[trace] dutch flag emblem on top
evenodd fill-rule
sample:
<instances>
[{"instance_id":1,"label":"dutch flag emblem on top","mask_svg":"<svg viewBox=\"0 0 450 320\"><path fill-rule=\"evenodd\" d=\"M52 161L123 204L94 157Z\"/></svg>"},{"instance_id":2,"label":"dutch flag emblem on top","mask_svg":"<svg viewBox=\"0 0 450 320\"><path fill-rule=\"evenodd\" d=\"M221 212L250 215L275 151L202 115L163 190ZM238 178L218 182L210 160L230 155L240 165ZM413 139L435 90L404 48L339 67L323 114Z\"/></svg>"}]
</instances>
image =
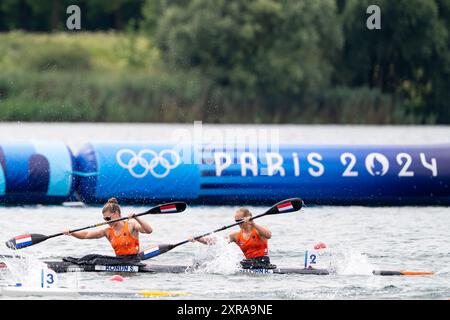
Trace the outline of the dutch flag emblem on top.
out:
<instances>
[{"instance_id":1,"label":"dutch flag emblem on top","mask_svg":"<svg viewBox=\"0 0 450 320\"><path fill-rule=\"evenodd\" d=\"M284 212L293 211L294 209L294 208L291 202L286 202L288 203L283 203L279 205L277 205L277 208L279 212Z\"/></svg>"},{"instance_id":2,"label":"dutch flag emblem on top","mask_svg":"<svg viewBox=\"0 0 450 320\"><path fill-rule=\"evenodd\" d=\"M16 247L19 248L32 244L32 240L31 235L23 235L15 238Z\"/></svg>"},{"instance_id":3,"label":"dutch flag emblem on top","mask_svg":"<svg viewBox=\"0 0 450 320\"><path fill-rule=\"evenodd\" d=\"M144 250L144 257L147 258L151 257L160 253L159 246L155 245Z\"/></svg>"},{"instance_id":4,"label":"dutch flag emblem on top","mask_svg":"<svg viewBox=\"0 0 450 320\"><path fill-rule=\"evenodd\" d=\"M164 206L160 207L160 212L163 213L172 213L177 212L177 210L176 205L166 205L168 206Z\"/></svg>"}]
</instances>

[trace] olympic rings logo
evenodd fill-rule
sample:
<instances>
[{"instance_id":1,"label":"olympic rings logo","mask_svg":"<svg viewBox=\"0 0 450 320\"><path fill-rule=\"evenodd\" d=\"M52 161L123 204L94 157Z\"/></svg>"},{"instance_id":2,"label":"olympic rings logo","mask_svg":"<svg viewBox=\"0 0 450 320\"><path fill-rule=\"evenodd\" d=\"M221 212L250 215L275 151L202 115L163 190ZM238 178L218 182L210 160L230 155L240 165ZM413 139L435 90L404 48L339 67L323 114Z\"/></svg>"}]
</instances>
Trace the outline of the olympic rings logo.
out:
<instances>
[{"instance_id":1,"label":"olympic rings logo","mask_svg":"<svg viewBox=\"0 0 450 320\"><path fill-rule=\"evenodd\" d=\"M117 162L122 168L127 169L132 176L136 178L144 178L150 172L155 178L164 178L169 174L171 170L177 167L180 163L180 157L178 153L173 150L163 150L158 153L149 149L145 149L136 154L133 150L127 149L122 149L117 152L116 157ZM160 174L154 169L159 166L163 167L164 171ZM142 172L136 172L136 168L140 166L144 169Z\"/></svg>"}]
</instances>

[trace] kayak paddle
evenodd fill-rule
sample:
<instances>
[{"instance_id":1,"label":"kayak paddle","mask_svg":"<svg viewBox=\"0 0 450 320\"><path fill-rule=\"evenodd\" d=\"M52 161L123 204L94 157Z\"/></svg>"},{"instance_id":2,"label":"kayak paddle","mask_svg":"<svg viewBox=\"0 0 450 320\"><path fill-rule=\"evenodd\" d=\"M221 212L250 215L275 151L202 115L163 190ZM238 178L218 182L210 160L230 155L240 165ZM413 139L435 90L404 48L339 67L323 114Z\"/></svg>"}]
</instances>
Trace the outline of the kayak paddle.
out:
<instances>
[{"instance_id":1,"label":"kayak paddle","mask_svg":"<svg viewBox=\"0 0 450 320\"><path fill-rule=\"evenodd\" d=\"M255 219L266 215L270 215L286 213L298 211L302 208L303 204L303 200L299 198L293 198L284 200L276 204L264 213L251 218L250 221ZM146 260L154 257L169 251L177 247L186 243L190 242L190 240L186 240L175 244L171 244L153 245L145 249L139 253L140 260ZM213 231L193 238L194 241L208 235L224 230L243 223L243 221L240 221Z\"/></svg>"},{"instance_id":2,"label":"kayak paddle","mask_svg":"<svg viewBox=\"0 0 450 320\"><path fill-rule=\"evenodd\" d=\"M20 249L34 245L44 241L48 239L63 235L65 234L63 232L47 236L40 234L27 234L18 236L11 239L6 242L6 246L11 249ZM142 213L136 214L136 216L142 216L148 214L167 214L183 212L186 209L187 205L185 202L172 202L170 203L162 204L154 207ZM107 224L129 219L128 217L123 217L118 219L107 221L93 225L69 231L71 233L80 231L91 228L102 226Z\"/></svg>"}]
</instances>

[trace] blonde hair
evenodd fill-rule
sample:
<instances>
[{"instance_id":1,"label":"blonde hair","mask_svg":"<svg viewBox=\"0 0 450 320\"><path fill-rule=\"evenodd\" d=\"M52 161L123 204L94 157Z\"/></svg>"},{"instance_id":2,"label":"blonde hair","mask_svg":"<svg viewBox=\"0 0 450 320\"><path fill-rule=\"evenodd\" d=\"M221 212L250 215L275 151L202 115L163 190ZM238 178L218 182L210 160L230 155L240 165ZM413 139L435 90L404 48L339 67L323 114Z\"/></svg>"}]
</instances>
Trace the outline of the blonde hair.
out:
<instances>
[{"instance_id":1,"label":"blonde hair","mask_svg":"<svg viewBox=\"0 0 450 320\"><path fill-rule=\"evenodd\" d=\"M236 211L242 212L243 213L243 217L246 217L250 216L251 218L252 214L247 208L240 208Z\"/></svg>"},{"instance_id":2,"label":"blonde hair","mask_svg":"<svg viewBox=\"0 0 450 320\"><path fill-rule=\"evenodd\" d=\"M109 212L113 213L117 213L121 214L121 210L117 199L115 198L110 198L106 204L104 206L102 210L102 213Z\"/></svg>"}]
</instances>

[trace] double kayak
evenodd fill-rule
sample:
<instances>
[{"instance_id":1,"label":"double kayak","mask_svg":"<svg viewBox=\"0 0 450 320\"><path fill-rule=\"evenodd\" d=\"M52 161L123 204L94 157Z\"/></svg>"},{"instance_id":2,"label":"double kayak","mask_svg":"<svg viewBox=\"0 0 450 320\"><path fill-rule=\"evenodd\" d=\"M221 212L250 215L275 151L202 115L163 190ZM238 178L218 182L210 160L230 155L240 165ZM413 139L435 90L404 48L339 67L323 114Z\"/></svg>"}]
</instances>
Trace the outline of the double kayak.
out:
<instances>
[{"instance_id":1,"label":"double kayak","mask_svg":"<svg viewBox=\"0 0 450 320\"><path fill-rule=\"evenodd\" d=\"M43 261L43 265L56 273L81 272L98 272L121 273L166 273L179 274L200 273L204 272L204 268L200 264L192 265L170 265L156 264L140 260L137 256L114 257L95 254L90 254L80 258L66 257L58 261ZM337 274L336 270L332 267L326 268L318 268L314 265L310 263L310 255L314 256L314 261L317 262L317 254L313 251L305 251L305 261L304 265L297 267L281 267L271 264L257 264L250 267L236 267L235 273L264 274L288 274L311 275L324 275ZM423 275L431 275L435 273L428 271L394 270L373 270L371 274L379 276L400 276ZM4 269L8 269L8 263L13 263L26 260L25 257L18 255L0 255L0 270ZM208 273L216 273L210 268L208 268ZM217 270L217 274L221 274L221 270Z\"/></svg>"},{"instance_id":2,"label":"double kayak","mask_svg":"<svg viewBox=\"0 0 450 320\"><path fill-rule=\"evenodd\" d=\"M64 261L54 261L52 262L45 262L49 268L53 270L57 273L74 272L109 272L140 273L175 273L179 274L186 273L194 273L200 269L193 266L179 265L167 265L147 264L135 265L131 264L113 265L93 264L87 265L79 265ZM326 269L300 268L280 268L259 268L249 269L237 268L236 273L272 274L297 274L320 275L328 275L330 272Z\"/></svg>"},{"instance_id":3,"label":"double kayak","mask_svg":"<svg viewBox=\"0 0 450 320\"><path fill-rule=\"evenodd\" d=\"M168 265L144 263L134 264L77 264L66 261L46 261L45 264L52 270L57 273L80 272L98 272L121 273L168 273L177 274L200 273L202 269L196 266L180 265ZM291 267L277 267L273 268L251 268L247 269L241 268L237 268L235 273L264 274L288 274L311 275L325 275L336 274L335 270L331 269L304 267L295 268ZM373 270L371 274L379 276L400 276L423 275L432 275L435 273L428 271L391 270ZM0 266L6 269L8 265L0 262ZM214 270L209 269L207 273L214 273Z\"/></svg>"}]
</instances>

